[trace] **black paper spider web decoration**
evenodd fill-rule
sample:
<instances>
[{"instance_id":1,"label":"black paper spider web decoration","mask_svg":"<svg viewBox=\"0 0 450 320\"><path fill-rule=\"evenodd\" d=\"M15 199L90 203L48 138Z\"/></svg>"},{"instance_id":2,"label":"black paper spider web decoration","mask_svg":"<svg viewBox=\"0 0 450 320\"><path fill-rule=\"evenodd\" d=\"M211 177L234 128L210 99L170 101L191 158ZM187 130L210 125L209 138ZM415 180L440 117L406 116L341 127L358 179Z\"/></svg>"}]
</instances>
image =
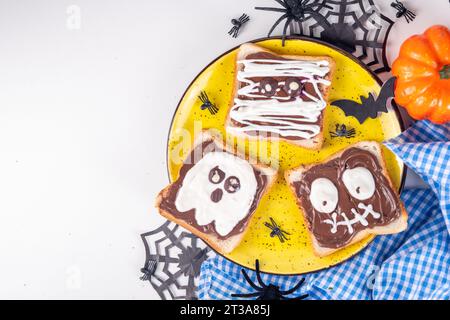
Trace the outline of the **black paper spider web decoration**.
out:
<instances>
[{"instance_id":1,"label":"black paper spider web decoration","mask_svg":"<svg viewBox=\"0 0 450 320\"><path fill-rule=\"evenodd\" d=\"M385 53L387 39L394 22L380 12L373 0L326 0L318 5L315 11L320 14L312 14L306 13L304 18L299 21L292 21L289 27L291 35L300 35L320 39L335 45L345 50L361 60L376 73L388 72L390 70Z\"/></svg>"},{"instance_id":2,"label":"black paper spider web decoration","mask_svg":"<svg viewBox=\"0 0 450 320\"><path fill-rule=\"evenodd\" d=\"M173 222L168 221L156 229L140 235L145 245L146 258L145 265L141 270L144 274L140 279L149 281L155 290L162 299L183 299L192 300L197 299L196 294L197 279L200 272L201 265L211 254L210 250L199 238L192 234L185 231Z\"/></svg>"}]
</instances>

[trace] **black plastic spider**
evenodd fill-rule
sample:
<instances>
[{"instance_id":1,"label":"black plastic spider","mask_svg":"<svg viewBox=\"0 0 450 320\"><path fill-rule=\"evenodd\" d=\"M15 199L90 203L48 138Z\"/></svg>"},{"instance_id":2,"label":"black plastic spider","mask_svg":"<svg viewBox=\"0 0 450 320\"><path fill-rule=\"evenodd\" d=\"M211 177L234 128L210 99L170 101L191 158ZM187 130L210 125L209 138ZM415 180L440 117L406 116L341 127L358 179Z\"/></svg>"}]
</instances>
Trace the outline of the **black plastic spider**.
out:
<instances>
[{"instance_id":1,"label":"black plastic spider","mask_svg":"<svg viewBox=\"0 0 450 320\"><path fill-rule=\"evenodd\" d=\"M144 267L139 270L144 274L140 277L140 280L145 281L149 280L151 276L155 273L157 265L157 261L153 260L149 260Z\"/></svg>"},{"instance_id":2,"label":"black plastic spider","mask_svg":"<svg viewBox=\"0 0 450 320\"><path fill-rule=\"evenodd\" d=\"M285 19L287 19L283 28L282 41L283 47L285 43L286 34L288 26L294 21L297 22L301 22L310 16L324 18L318 11L323 7L327 8L332 9L332 7L325 5L326 0L319 2L315 0L274 0L284 8L264 7L255 7L256 10L272 11L277 12L282 12L283 14L274 24L269 31L268 36L269 37L277 26Z\"/></svg>"},{"instance_id":3,"label":"black plastic spider","mask_svg":"<svg viewBox=\"0 0 450 320\"><path fill-rule=\"evenodd\" d=\"M250 20L250 18L246 13L242 14L240 18L236 19L232 19L231 22L233 25L233 26L228 33L230 36L231 34L233 38L236 38L238 35L239 31L242 26L243 25Z\"/></svg>"},{"instance_id":4,"label":"black plastic spider","mask_svg":"<svg viewBox=\"0 0 450 320\"><path fill-rule=\"evenodd\" d=\"M326 0L326 4L323 2L314 10L320 14L308 15L302 22L297 22L293 21L290 26L290 33L295 35L306 36L328 42L341 48L352 54L362 61L376 73L386 72L390 70L386 55L386 45L388 37L394 21L383 15L376 6L373 0Z\"/></svg>"},{"instance_id":5,"label":"black plastic spider","mask_svg":"<svg viewBox=\"0 0 450 320\"><path fill-rule=\"evenodd\" d=\"M249 277L245 270L241 269L243 276L250 286L256 290L256 292L248 293L237 293L230 295L233 297L239 297L244 298L257 297L256 300L302 300L306 298L309 294L304 294L297 297L291 298L285 297L291 294L301 287L305 280L303 277L295 286L288 290L280 290L278 286L272 284L266 285L262 280L259 267L259 261L257 258L255 262L256 271L256 275L259 286L254 283Z\"/></svg>"},{"instance_id":6,"label":"black plastic spider","mask_svg":"<svg viewBox=\"0 0 450 320\"><path fill-rule=\"evenodd\" d=\"M335 132L331 132L330 130L330 134L331 138L339 137L352 138L355 136L356 132L354 128L347 129L346 125L344 124L338 125L340 124L336 124L336 130Z\"/></svg>"},{"instance_id":7,"label":"black plastic spider","mask_svg":"<svg viewBox=\"0 0 450 320\"><path fill-rule=\"evenodd\" d=\"M416 16L415 13L414 13L406 8L403 3L397 0L394 0L396 1L391 3L391 7L395 8L397 10L396 17L399 18L403 16L404 16L407 23L414 20Z\"/></svg>"},{"instance_id":8,"label":"black plastic spider","mask_svg":"<svg viewBox=\"0 0 450 320\"><path fill-rule=\"evenodd\" d=\"M270 229L271 230L270 237L275 237L276 235L279 239L282 244L285 240L289 240L289 238L285 235L289 235L291 234L281 229L274 220L274 219L270 217L270 223L268 222L264 222L264 225Z\"/></svg>"},{"instance_id":9,"label":"black plastic spider","mask_svg":"<svg viewBox=\"0 0 450 320\"><path fill-rule=\"evenodd\" d=\"M198 97L201 100L202 104L200 108L203 110L208 109L209 112L213 115L217 113L219 109L218 108L217 106L210 101L208 96L206 92L204 91L202 91Z\"/></svg>"}]
</instances>

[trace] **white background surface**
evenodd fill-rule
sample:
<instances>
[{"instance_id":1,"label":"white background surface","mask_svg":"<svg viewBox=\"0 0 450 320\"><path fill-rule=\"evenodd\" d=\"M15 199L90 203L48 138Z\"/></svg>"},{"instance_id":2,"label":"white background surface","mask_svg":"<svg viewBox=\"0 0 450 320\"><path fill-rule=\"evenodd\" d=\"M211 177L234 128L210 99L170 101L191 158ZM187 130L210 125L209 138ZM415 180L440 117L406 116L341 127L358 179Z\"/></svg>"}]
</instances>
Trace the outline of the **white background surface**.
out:
<instances>
[{"instance_id":1,"label":"white background surface","mask_svg":"<svg viewBox=\"0 0 450 320\"><path fill-rule=\"evenodd\" d=\"M163 221L153 208L154 196L168 182L165 159L166 140L171 118L178 102L187 85L204 66L221 53L245 41L265 36L278 14L252 10L255 5L275 5L275 1L209 0L176 1L84 0L12 0L0 2L0 298L111 298L157 298L149 284L138 279L144 259L144 250L139 234L154 228ZM448 0L421 1L405 0L406 4L418 14L416 20L408 25L402 18L393 26L388 47L389 62L397 55L399 45L408 36L436 23L448 24ZM252 19L237 39L229 38L230 19L247 12ZM67 26L69 5L77 5L81 10L81 28L73 30ZM388 4L392 1L375 0L389 17L394 17L395 12Z\"/></svg>"}]
</instances>

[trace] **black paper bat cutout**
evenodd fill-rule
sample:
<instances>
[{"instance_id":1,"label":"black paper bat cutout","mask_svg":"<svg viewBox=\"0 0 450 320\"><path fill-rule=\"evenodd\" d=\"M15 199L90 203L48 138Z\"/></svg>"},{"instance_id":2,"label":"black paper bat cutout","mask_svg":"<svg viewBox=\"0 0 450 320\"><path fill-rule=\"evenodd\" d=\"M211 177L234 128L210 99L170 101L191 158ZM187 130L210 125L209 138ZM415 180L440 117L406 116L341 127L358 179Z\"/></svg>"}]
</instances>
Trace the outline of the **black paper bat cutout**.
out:
<instances>
[{"instance_id":1,"label":"black paper bat cutout","mask_svg":"<svg viewBox=\"0 0 450 320\"><path fill-rule=\"evenodd\" d=\"M358 103L352 100L346 100L346 99L334 101L330 104L338 107L343 110L346 116L352 116L356 118L361 125L367 118L375 119L380 111L386 113L388 112L387 106L388 100L394 96L394 89L395 77L392 77L384 83L377 98L370 92L368 97L360 96L361 102L362 103Z\"/></svg>"}]
</instances>

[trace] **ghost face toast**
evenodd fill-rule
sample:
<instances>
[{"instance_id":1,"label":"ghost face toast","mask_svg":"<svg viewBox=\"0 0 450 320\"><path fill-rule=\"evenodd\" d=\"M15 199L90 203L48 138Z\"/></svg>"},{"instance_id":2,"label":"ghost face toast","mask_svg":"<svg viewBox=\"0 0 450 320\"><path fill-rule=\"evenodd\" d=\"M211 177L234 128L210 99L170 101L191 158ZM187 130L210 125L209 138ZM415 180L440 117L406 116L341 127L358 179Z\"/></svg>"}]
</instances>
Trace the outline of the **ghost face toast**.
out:
<instances>
[{"instance_id":1,"label":"ghost face toast","mask_svg":"<svg viewBox=\"0 0 450 320\"><path fill-rule=\"evenodd\" d=\"M231 252L240 242L245 233L249 222L258 205L261 198L276 179L276 171L263 165L257 163L251 159L247 160L237 155L218 138L205 132L196 141L192 150L181 167L178 179L160 192L156 201L156 205L161 215L181 225L201 238L216 250L225 253Z\"/></svg>"},{"instance_id":2,"label":"ghost face toast","mask_svg":"<svg viewBox=\"0 0 450 320\"><path fill-rule=\"evenodd\" d=\"M397 192L395 191L386 169L382 151L379 144L375 142L359 142L332 156L328 159L321 163L297 168L285 173L286 179L295 195L298 204L305 218L311 237L314 250L318 256L324 256L361 240L371 234L390 234L400 232L407 228L407 215Z\"/></svg>"}]
</instances>

